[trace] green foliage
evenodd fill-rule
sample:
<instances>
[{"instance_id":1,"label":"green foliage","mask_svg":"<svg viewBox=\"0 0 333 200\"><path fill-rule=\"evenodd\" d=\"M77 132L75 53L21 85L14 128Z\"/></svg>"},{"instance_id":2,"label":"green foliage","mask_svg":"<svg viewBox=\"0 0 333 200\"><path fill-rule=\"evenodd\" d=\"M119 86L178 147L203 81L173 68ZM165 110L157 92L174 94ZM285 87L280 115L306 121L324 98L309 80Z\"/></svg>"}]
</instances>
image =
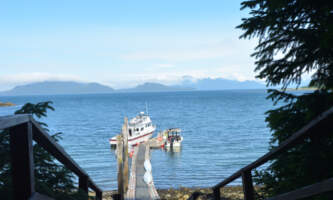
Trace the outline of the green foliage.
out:
<instances>
[{"instance_id":1,"label":"green foliage","mask_svg":"<svg viewBox=\"0 0 333 200\"><path fill-rule=\"evenodd\" d=\"M268 85L274 85L283 84L284 89L292 82L300 83L302 73L313 71L311 86L325 86L329 88L333 88L333 50L332 46L333 42L333 1L327 0L251 0L242 2L242 9L250 9L250 17L242 19L243 23L237 27L245 31L241 38L246 38L259 37L259 42L253 55L256 59L256 69L259 73L258 78L266 79Z\"/></svg>"},{"instance_id":2,"label":"green foliage","mask_svg":"<svg viewBox=\"0 0 333 200\"><path fill-rule=\"evenodd\" d=\"M308 185L333 177L333 137L330 130L318 130L314 136L305 139L296 146L285 153L279 155L272 161L267 169L256 172L255 183L265 185L262 189L266 196L272 196L283 193ZM287 104L277 109L268 111L268 116L266 120L273 133L270 144L270 150L276 148L280 143L284 141L297 131L307 124L314 118L329 108L333 106L333 95L326 91L317 91L299 96L296 96L275 90L271 92L270 98L276 101L287 101ZM332 194L328 194L328 197L322 196L318 199L332 199Z\"/></svg>"},{"instance_id":3,"label":"green foliage","mask_svg":"<svg viewBox=\"0 0 333 200\"><path fill-rule=\"evenodd\" d=\"M268 111L266 120L272 132L272 136L269 149L274 149L293 134L307 124L321 113L333 106L333 1L325 0L247 0L242 3L242 9L248 9L250 13L249 17L242 19L244 21L237 27L244 31L240 38L259 38L259 42L252 56L256 58L256 66L257 78L265 79L268 86L282 85L282 91L270 90L268 98L277 103L282 102L284 106ZM295 147L280 155L270 162L267 169L256 172L255 183L264 185L263 190L265 196L272 196L293 190L303 186L315 183L325 179L333 177L333 141L332 130L318 130L313 136L305 139ZM319 89L308 93L297 95L287 93L285 89L292 83L299 85L304 73L312 73L310 85ZM333 199L333 193L329 193L309 199Z\"/></svg>"},{"instance_id":4,"label":"green foliage","mask_svg":"<svg viewBox=\"0 0 333 200\"><path fill-rule=\"evenodd\" d=\"M87 199L86 194L77 191L74 184L73 175L67 168L55 162L55 158L40 146L36 144L33 145L35 172L36 190L41 193L59 200L68 199ZM1 156L0 165L0 199L12 199L12 188L10 160L9 134L9 130L3 130L0 134L0 158ZM22 108L15 112L15 114L32 114L34 117L39 119L47 116L47 110L55 110L50 104L53 102L42 102L35 104L27 103ZM60 138L61 133L57 133L51 136L57 142ZM47 123L39 122L42 127L47 131Z\"/></svg>"}]
</instances>

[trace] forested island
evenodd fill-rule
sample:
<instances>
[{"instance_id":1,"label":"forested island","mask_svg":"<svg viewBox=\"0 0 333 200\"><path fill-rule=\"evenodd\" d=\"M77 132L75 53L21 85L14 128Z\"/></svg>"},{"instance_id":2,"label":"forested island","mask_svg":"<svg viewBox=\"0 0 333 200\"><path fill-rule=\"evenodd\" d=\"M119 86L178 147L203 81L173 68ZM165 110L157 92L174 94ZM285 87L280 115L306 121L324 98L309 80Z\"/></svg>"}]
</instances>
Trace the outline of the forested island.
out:
<instances>
[{"instance_id":1,"label":"forested island","mask_svg":"<svg viewBox=\"0 0 333 200\"><path fill-rule=\"evenodd\" d=\"M14 106L16 105L10 102L0 102L0 107Z\"/></svg>"}]
</instances>

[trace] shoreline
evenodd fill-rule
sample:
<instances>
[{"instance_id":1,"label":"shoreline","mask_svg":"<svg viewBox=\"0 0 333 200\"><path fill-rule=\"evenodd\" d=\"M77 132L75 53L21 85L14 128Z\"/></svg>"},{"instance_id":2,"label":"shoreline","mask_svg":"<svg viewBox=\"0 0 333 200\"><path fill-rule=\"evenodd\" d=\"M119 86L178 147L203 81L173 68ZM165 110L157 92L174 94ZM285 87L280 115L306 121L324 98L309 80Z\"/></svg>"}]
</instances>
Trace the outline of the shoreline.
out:
<instances>
[{"instance_id":1,"label":"shoreline","mask_svg":"<svg viewBox=\"0 0 333 200\"><path fill-rule=\"evenodd\" d=\"M180 188L158 189L157 187L157 191L159 195L161 200L187 200L193 193L200 194L200 195L197 200L212 199L213 199L213 192L211 188L199 187L180 187ZM240 200L244 199L242 186L238 185L236 186L227 186L221 189L221 199L224 200ZM112 196L113 196L118 193L115 189L110 191L104 191L103 194L103 199L106 200L113 200Z\"/></svg>"},{"instance_id":2,"label":"shoreline","mask_svg":"<svg viewBox=\"0 0 333 200\"><path fill-rule=\"evenodd\" d=\"M306 87L304 88L287 88L286 91L314 91L319 89L317 88Z\"/></svg>"}]
</instances>

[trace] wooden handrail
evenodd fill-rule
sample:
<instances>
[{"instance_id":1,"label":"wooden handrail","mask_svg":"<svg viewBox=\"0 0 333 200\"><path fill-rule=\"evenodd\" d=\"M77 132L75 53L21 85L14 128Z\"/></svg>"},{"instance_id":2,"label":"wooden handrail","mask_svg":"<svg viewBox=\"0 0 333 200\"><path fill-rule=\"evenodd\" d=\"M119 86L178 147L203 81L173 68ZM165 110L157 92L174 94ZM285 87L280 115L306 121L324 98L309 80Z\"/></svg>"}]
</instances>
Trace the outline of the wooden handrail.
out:
<instances>
[{"instance_id":1,"label":"wooden handrail","mask_svg":"<svg viewBox=\"0 0 333 200\"><path fill-rule=\"evenodd\" d=\"M32 197L28 200L55 200L49 197L36 192L31 196Z\"/></svg>"},{"instance_id":2,"label":"wooden handrail","mask_svg":"<svg viewBox=\"0 0 333 200\"><path fill-rule=\"evenodd\" d=\"M250 164L244 167L216 185L212 187L214 193L215 199L220 199L219 194L220 188L228 184L238 178L242 177L243 173L251 174L252 170L260 166L290 148L296 145L300 141L305 138L316 133L316 130L321 130L322 127L330 127L332 122L331 122L329 117L333 117L333 107L332 107L321 114L309 123L295 133L277 147ZM249 190L246 193L244 188L244 193L245 199L250 199L253 194L253 191ZM246 178L250 181L253 180L249 177ZM246 180L245 184L247 184ZM243 183L244 184L244 180Z\"/></svg>"},{"instance_id":3,"label":"wooden handrail","mask_svg":"<svg viewBox=\"0 0 333 200\"><path fill-rule=\"evenodd\" d=\"M270 198L266 199L269 200L276 200L295 199L301 199L309 197L326 192L332 191L333 189L333 178L331 178L324 181L307 186L301 188L290 192L286 193Z\"/></svg>"},{"instance_id":4,"label":"wooden handrail","mask_svg":"<svg viewBox=\"0 0 333 200\"><path fill-rule=\"evenodd\" d=\"M84 170L73 160L57 142L55 142L53 138L43 130L43 128L39 125L40 124L33 119L32 118L33 128L33 139L41 146L63 164L77 175L80 176L88 176Z\"/></svg>"},{"instance_id":5,"label":"wooden handrail","mask_svg":"<svg viewBox=\"0 0 333 200\"><path fill-rule=\"evenodd\" d=\"M78 176L80 181L79 188L88 193L88 186L96 192L96 198L102 200L102 191L91 179L88 175L66 152L33 118L30 114L23 114L21 115L16 115L0 117L0 130L9 128L10 134L10 140L12 161L14 193L15 199L27 199L36 194L35 190L33 170L34 166L33 161L32 140L34 140L60 162ZM22 173L25 176L22 178Z\"/></svg>"},{"instance_id":6,"label":"wooden handrail","mask_svg":"<svg viewBox=\"0 0 333 200\"><path fill-rule=\"evenodd\" d=\"M21 124L26 123L30 121L32 117L30 114L19 114L21 115L17 115L1 116L0 119L0 130L16 126Z\"/></svg>"}]
</instances>

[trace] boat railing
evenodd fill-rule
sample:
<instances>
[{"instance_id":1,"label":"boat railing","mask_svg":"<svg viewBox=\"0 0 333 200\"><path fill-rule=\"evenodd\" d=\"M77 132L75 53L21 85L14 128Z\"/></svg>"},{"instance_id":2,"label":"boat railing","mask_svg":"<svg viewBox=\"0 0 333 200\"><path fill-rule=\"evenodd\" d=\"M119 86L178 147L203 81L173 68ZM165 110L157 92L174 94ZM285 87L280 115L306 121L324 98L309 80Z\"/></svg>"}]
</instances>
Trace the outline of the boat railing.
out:
<instances>
[{"instance_id":1,"label":"boat railing","mask_svg":"<svg viewBox=\"0 0 333 200\"><path fill-rule=\"evenodd\" d=\"M295 133L277 147L272 150L255 161L239 170L224 180L213 187L214 199L219 200L220 198L220 189L235 180L241 177L242 181L244 197L245 200L251 200L255 199L255 193L253 185L252 176L252 170L275 158L277 156L293 147L302 142L305 138L312 137L322 137L332 133L333 107L330 108L330 109L324 112L316 118ZM325 193L323 192L333 191L333 177L317 183L300 188L290 192L278 195L268 199L271 200L296 199L311 197L315 195Z\"/></svg>"},{"instance_id":2,"label":"boat railing","mask_svg":"<svg viewBox=\"0 0 333 200\"><path fill-rule=\"evenodd\" d=\"M38 193L35 188L34 166L32 142L34 140L37 144L41 146L65 166L78 176L79 183L78 184L78 188L87 194L90 187L95 192L97 200L102 200L102 191L91 179L88 175L65 151L39 124L38 122L33 119L32 115L26 114L22 114L20 115L15 115L0 117L0 130L8 129L10 136L10 143L11 165L12 171L13 193L15 200L32 200L36 199L45 200L50 200L51 198Z\"/></svg>"}]
</instances>

